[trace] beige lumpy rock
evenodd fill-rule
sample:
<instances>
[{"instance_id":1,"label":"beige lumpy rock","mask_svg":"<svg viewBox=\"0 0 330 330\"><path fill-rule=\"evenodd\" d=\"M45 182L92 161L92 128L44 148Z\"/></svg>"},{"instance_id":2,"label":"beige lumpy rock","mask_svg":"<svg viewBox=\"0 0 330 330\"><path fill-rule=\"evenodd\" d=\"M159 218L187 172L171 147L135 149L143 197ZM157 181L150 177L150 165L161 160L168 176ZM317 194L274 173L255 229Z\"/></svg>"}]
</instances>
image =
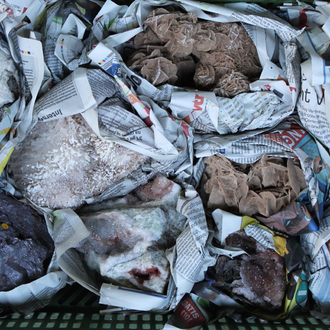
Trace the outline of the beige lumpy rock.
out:
<instances>
[{"instance_id":1,"label":"beige lumpy rock","mask_svg":"<svg viewBox=\"0 0 330 330\"><path fill-rule=\"evenodd\" d=\"M143 186L139 187L123 198L114 201L108 200L92 205L86 205L77 211L80 217L91 234L76 247L90 268L99 272L106 280L117 284L154 292L163 293L166 286L169 274L169 265L165 256L165 250L173 246L177 238L184 229L186 218L175 209L181 187L160 174L154 180Z\"/></svg>"},{"instance_id":2,"label":"beige lumpy rock","mask_svg":"<svg viewBox=\"0 0 330 330\"><path fill-rule=\"evenodd\" d=\"M206 165L200 187L201 194L205 205L212 210L218 208L232 212L250 216L257 215L268 217L274 214L297 199L298 195L306 186L305 178L302 169L290 158L286 159L278 157L271 157L263 156L262 159L254 164L243 166L232 162L224 156L218 154L204 159Z\"/></svg>"},{"instance_id":3,"label":"beige lumpy rock","mask_svg":"<svg viewBox=\"0 0 330 330\"><path fill-rule=\"evenodd\" d=\"M249 91L249 82L260 75L261 69L256 48L243 26L239 23L223 23L199 20L195 13L177 11L170 7L155 9L144 22L145 30L137 35L134 39L134 45L137 51L127 59L128 66L156 86L167 83L182 86L191 85L198 88L214 91L217 96L232 97L241 93ZM182 62L190 64L183 67Z\"/></svg>"},{"instance_id":4,"label":"beige lumpy rock","mask_svg":"<svg viewBox=\"0 0 330 330\"><path fill-rule=\"evenodd\" d=\"M9 173L19 188L23 191L24 195L40 206L47 207L54 209L80 206L86 198L98 195L104 191L111 184L125 177L135 170L146 160L145 156L112 142L101 140L91 129L80 114L73 116L46 122L39 122L27 136L22 143L15 148L8 165Z\"/></svg>"}]
</instances>

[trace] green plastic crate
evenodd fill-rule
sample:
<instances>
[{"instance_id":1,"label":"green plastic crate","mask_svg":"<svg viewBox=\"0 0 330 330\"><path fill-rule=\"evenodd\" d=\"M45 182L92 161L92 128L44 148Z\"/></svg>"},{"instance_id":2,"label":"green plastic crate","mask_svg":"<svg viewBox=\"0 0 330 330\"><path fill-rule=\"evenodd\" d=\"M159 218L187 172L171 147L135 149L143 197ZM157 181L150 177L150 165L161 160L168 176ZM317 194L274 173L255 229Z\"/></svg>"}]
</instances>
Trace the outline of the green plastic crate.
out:
<instances>
[{"instance_id":1,"label":"green plastic crate","mask_svg":"<svg viewBox=\"0 0 330 330\"><path fill-rule=\"evenodd\" d=\"M106 307L98 304L99 297L85 289L78 284L66 287L57 293L49 306L28 316L22 316L18 314L14 314L0 320L0 329L22 330L27 329L54 330L75 329L86 330L95 329L99 330L104 329L113 330L117 329L126 330L154 330L161 329L171 315L162 315L147 313L136 315L111 314L103 315L98 312ZM228 318L223 318L208 326L204 326L202 330L321 330L330 329L330 322L325 322L312 318L301 318L291 319L280 322L263 322L259 320L249 320L236 322Z\"/></svg>"}]
</instances>

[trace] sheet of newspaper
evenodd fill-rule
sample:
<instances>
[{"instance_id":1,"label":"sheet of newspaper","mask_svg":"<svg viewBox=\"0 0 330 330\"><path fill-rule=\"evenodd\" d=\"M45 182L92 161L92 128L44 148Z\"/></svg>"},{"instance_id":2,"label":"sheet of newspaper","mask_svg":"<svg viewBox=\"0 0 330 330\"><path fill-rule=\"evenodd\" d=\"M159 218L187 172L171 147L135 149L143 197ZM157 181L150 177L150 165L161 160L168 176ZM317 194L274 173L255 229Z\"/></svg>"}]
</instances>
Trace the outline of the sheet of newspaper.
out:
<instances>
[{"instance_id":1,"label":"sheet of newspaper","mask_svg":"<svg viewBox=\"0 0 330 330\"><path fill-rule=\"evenodd\" d=\"M308 29L298 37L300 43L309 54L310 59L301 64L302 78L302 91L297 106L298 112L303 125L317 138L328 147L330 146L330 117L328 109L329 102L330 80L330 67L327 59L327 55L330 43L330 13L328 3L319 1L314 3L315 8L308 7L304 12L309 15L319 15L313 21L310 16L311 25L308 25Z\"/></svg>"},{"instance_id":2,"label":"sheet of newspaper","mask_svg":"<svg viewBox=\"0 0 330 330\"><path fill-rule=\"evenodd\" d=\"M65 16L63 12L64 8L61 8L63 2L59 1L55 1L52 5L48 6L46 10L43 14L39 16L36 23L40 26L44 33L43 46L44 56L45 62L52 74L53 80L55 84L59 83L63 79L64 75L62 63L57 56L54 56L56 46L56 42L59 36L62 32L62 25ZM78 15L79 10L75 13Z\"/></svg>"},{"instance_id":3,"label":"sheet of newspaper","mask_svg":"<svg viewBox=\"0 0 330 330\"><path fill-rule=\"evenodd\" d=\"M329 18L330 12L326 10L328 7L325 2L322 6L320 2L313 11L320 14L326 19L317 21L319 24L300 35L298 39L310 56L310 60L305 61L301 66L302 74L302 87L301 96L298 102L297 107L301 121L310 132L328 147L330 146L330 116L327 107L329 103L329 94L330 70L326 58L326 54L330 41Z\"/></svg>"},{"instance_id":4,"label":"sheet of newspaper","mask_svg":"<svg viewBox=\"0 0 330 330\"><path fill-rule=\"evenodd\" d=\"M19 141L20 136L13 138L15 130L21 123L21 119L26 110L26 102L25 95L27 94L25 81L25 76L23 75L23 71L18 42L16 32L12 27L10 21L8 26L7 23L7 17L3 22L8 41L8 46L2 33L0 42L3 50L4 51L11 54L17 71L15 74L18 80L19 96L17 100L11 105L7 109L3 109L3 116L0 124L1 132L0 169L0 173L2 173L14 148Z\"/></svg>"},{"instance_id":5,"label":"sheet of newspaper","mask_svg":"<svg viewBox=\"0 0 330 330\"><path fill-rule=\"evenodd\" d=\"M144 104L123 84L117 85L114 79L100 70L87 70L83 68L79 68L39 99L34 108L34 112L39 121L46 121L80 113L98 136L106 140L112 141L151 157L152 159L149 165L152 174L136 172L129 178L123 179L117 184L111 187L97 199L113 197L112 193L127 193L137 186L146 182L150 176L157 172L169 173L175 171L187 169L191 174L192 158L192 142L193 138L192 129L185 126L182 122L173 120L168 113L148 98L143 98ZM115 108L102 103L106 97L110 97L117 93L123 98L125 97L121 89L122 85L127 96L140 115L138 116L129 111L123 109L119 112ZM107 125L107 129L99 129L99 116ZM102 115L98 114L97 108L103 109Z\"/></svg>"},{"instance_id":6,"label":"sheet of newspaper","mask_svg":"<svg viewBox=\"0 0 330 330\"><path fill-rule=\"evenodd\" d=\"M58 264L65 273L85 287L96 294L99 294L100 285L96 281L92 273L83 263L78 252L73 247L89 235L89 232L81 220L72 209L64 209L53 212L54 217L53 234Z\"/></svg>"},{"instance_id":7,"label":"sheet of newspaper","mask_svg":"<svg viewBox=\"0 0 330 330\"><path fill-rule=\"evenodd\" d=\"M27 29L28 39L25 32L20 37L16 31L22 31L22 24L20 23L25 16L30 20L30 29L38 16L50 1L34 0L30 0L23 3L17 0L10 0L5 3L8 10L6 11L7 15L2 22L7 36L11 54L18 68L24 70L25 76L20 78L22 97L13 104L8 112L9 116L5 116L4 122L11 122L11 131L16 133L16 138L9 137L9 141L2 141L3 146L0 152L0 173L2 172L11 154L15 147L24 137L33 124L32 115L34 103L40 88L44 77L44 66L43 53L40 41L37 40L34 32L30 33L28 28L23 24L23 30ZM31 91L31 98L27 105L25 97ZM25 82L27 79L27 85L30 91L25 91L26 86Z\"/></svg>"},{"instance_id":8,"label":"sheet of newspaper","mask_svg":"<svg viewBox=\"0 0 330 330\"><path fill-rule=\"evenodd\" d=\"M225 136L203 135L197 135L194 144L196 157L205 157L220 153L232 160L239 163L253 163L262 157L263 154L284 156L288 156L292 155L292 150L287 145L283 144L283 139L276 132L264 133L263 135L263 130L256 130L246 134L245 133Z\"/></svg>"},{"instance_id":9,"label":"sheet of newspaper","mask_svg":"<svg viewBox=\"0 0 330 330\"><path fill-rule=\"evenodd\" d=\"M9 313L18 312L23 313L27 315L31 313L48 305L55 294L67 284L63 278L65 277L62 271L57 272L52 272L45 275L38 279L27 284L21 285L12 290L5 292L0 292L0 304L7 306L12 309ZM5 316L4 314L0 313L0 316Z\"/></svg>"},{"instance_id":10,"label":"sheet of newspaper","mask_svg":"<svg viewBox=\"0 0 330 330\"><path fill-rule=\"evenodd\" d=\"M116 70L120 70L120 74L125 78L126 82L134 87L138 94L145 95L157 101L171 101L169 105L175 116L185 120L196 129L207 133L214 132L225 134L265 127L273 127L293 112L300 89L300 59L297 47L293 39L302 32L292 28L289 24L257 5L251 4L229 5L223 6L216 4L197 3L188 0L177 2L187 10L195 12L199 18L215 21L224 22L241 21L249 24L244 25L256 45L261 63L265 66L273 57L280 47L280 60L285 73L281 75L281 80L274 81L274 74L270 74L269 64L264 70L261 79L251 85L251 90L256 93L241 94L232 99L215 97L214 93L209 93L198 91L191 92L166 85L161 88L157 88L130 70L123 62L120 55L120 45L126 42L141 30L143 22L156 5L166 5L162 2L150 1L132 3L121 22L122 32L108 37L96 46L88 55L91 59L111 75ZM129 14L135 24L126 24ZM275 31L282 40L283 45L279 46ZM138 22L140 29L134 28ZM107 2L110 7L111 1ZM288 85L283 81L287 81Z\"/></svg>"},{"instance_id":11,"label":"sheet of newspaper","mask_svg":"<svg viewBox=\"0 0 330 330\"><path fill-rule=\"evenodd\" d=\"M86 25L75 14L70 14L65 21L61 28L61 33L58 37L55 46L54 54L69 70L73 71L81 65L89 62L89 58L87 56L87 50L82 40L83 40L84 34L86 30Z\"/></svg>"},{"instance_id":12,"label":"sheet of newspaper","mask_svg":"<svg viewBox=\"0 0 330 330\"><path fill-rule=\"evenodd\" d=\"M2 106L1 114L0 129L0 141L3 145L6 141L6 137L9 132L13 128L15 116L18 114L21 109L22 105L22 98L21 100L22 95L18 95L20 96L9 106L5 107L5 105ZM10 57L10 51L9 46L7 42L3 33L3 29L1 27L0 32L1 32L0 43L1 51L3 55L2 56L5 62L4 69L9 70L13 70L12 74L13 74L15 80L19 83L19 81L22 77L22 71L18 66L12 59L8 59L8 63L6 58L9 54ZM2 95L5 99L9 96L6 95ZM3 100L1 100L1 101L3 105Z\"/></svg>"},{"instance_id":13,"label":"sheet of newspaper","mask_svg":"<svg viewBox=\"0 0 330 330\"><path fill-rule=\"evenodd\" d=\"M309 289L312 293L313 297L316 301L320 312L328 315L330 311L330 286L329 282L330 270L330 255L328 247L326 244L330 239L330 214L328 209L321 222L319 231L300 236L301 238L301 244L307 256L306 261L307 272L309 284Z\"/></svg>"},{"instance_id":14,"label":"sheet of newspaper","mask_svg":"<svg viewBox=\"0 0 330 330\"><path fill-rule=\"evenodd\" d=\"M171 137L172 142L174 132L166 131L160 124L153 110L146 107L125 85L125 93L134 106L138 105L146 109L148 118L152 121L150 127L144 123L146 117L139 117L128 111L117 112L110 107L107 112L107 118L103 118L112 127L107 131L99 132L98 123L97 106L101 106L104 99L118 92L118 87L111 77L99 70L87 70L83 68L79 68L53 88L41 98L37 102L34 110L38 116L39 121L51 120L79 113L82 113L89 124L96 134L104 139L108 139L116 142L122 145L159 160L173 160L179 157L181 153L185 151L185 134L183 130L178 129L176 134L176 139L180 141L178 146L175 146L166 138L167 132Z\"/></svg>"},{"instance_id":15,"label":"sheet of newspaper","mask_svg":"<svg viewBox=\"0 0 330 330\"><path fill-rule=\"evenodd\" d=\"M237 298L234 300L221 291L215 292L214 281L206 279L202 282L196 284L193 289L193 293L184 296L184 297L169 319L164 329L198 329L206 324L212 323L211 316L215 320L224 316L240 319L239 309L244 309L243 304L238 303ZM262 227L258 223L255 219L247 217L240 217L218 209L211 213L217 225L217 230L209 236L208 245L210 252L217 256L223 255L232 258L246 253L244 251L232 248L226 246L222 249L215 247L211 244L214 236L221 242L225 243L225 239L229 234L242 229L263 244L274 250L276 244L277 247L282 246L277 250L280 255L284 256L286 264L290 264L290 259L292 254L284 252L289 243L281 239L275 243L278 238L274 237L270 230ZM292 274L297 268L297 253L293 257L295 259L293 269L287 266L287 272L292 279L293 276L295 285L290 287L285 298L285 304L283 304L283 313L276 316L264 313L254 308L253 312L263 319L282 318L286 317L294 307L300 304L299 309L303 306L307 297L306 282L303 281L304 275L299 275L299 272ZM219 307L215 316L214 314L214 304ZM294 242L292 246L297 246L298 242ZM210 306L205 299L213 303ZM291 246L289 250L297 251ZM302 250L299 256L302 260Z\"/></svg>"},{"instance_id":16,"label":"sheet of newspaper","mask_svg":"<svg viewBox=\"0 0 330 330\"><path fill-rule=\"evenodd\" d=\"M177 206L178 210L187 217L187 224L186 228L177 240L176 246L167 253L167 258L170 260L173 283L170 284L167 296L156 294L145 293L140 291L97 282L92 273L85 265L74 248L79 242L89 235L89 232L77 214L72 209L66 209L58 210L53 212L55 218L53 232L54 239L59 266L72 278L88 289L100 296L100 303L136 310L148 310L155 309L164 311L173 309L183 296L186 293L191 291L193 284L204 279L204 271L215 262L214 258L209 256L206 248L205 248L208 236L208 230L202 202L195 189L187 184L184 196L180 196Z\"/></svg>"},{"instance_id":17,"label":"sheet of newspaper","mask_svg":"<svg viewBox=\"0 0 330 330\"><path fill-rule=\"evenodd\" d=\"M330 81L330 68L326 60L322 58L321 54L325 52L329 44L329 40L325 40L320 37L320 34L325 34L320 28L316 27L310 31L306 31L297 37L299 41L305 49L310 54L312 63L312 69L311 86L317 86L329 83ZM329 37L326 38L329 39Z\"/></svg>"},{"instance_id":18,"label":"sheet of newspaper","mask_svg":"<svg viewBox=\"0 0 330 330\"><path fill-rule=\"evenodd\" d=\"M18 137L9 141L2 150L2 154L6 162L17 142L23 139L28 130L32 128L37 118L42 121L70 115L82 112L85 118L100 136L97 114L94 110L99 102L102 102L109 93L109 76L95 72L78 69L69 77L51 90L45 97L40 99L34 107L34 103L44 78L44 63L41 43L33 38L33 33L30 39L18 36L18 44L23 62L23 68L27 77L28 85L31 90L31 102L22 114ZM132 131L133 136L137 122L147 133L143 135L148 144L142 143L137 139L138 144L142 145L142 150L150 144L164 152L169 152L169 157L163 157L163 169L176 168L188 158L188 150L186 137L190 135L190 153L192 149L192 129L184 129L183 123L173 121L164 110L157 106L156 112L160 119L152 112L150 116L156 124L151 128L147 127L140 118L128 113L124 124L128 125L123 127L123 117L112 119L114 123L120 121L121 128ZM99 292L97 283L93 282L88 270L83 264L78 262L79 259L75 250L70 249L64 254L60 251L59 265L70 273L73 278L82 277L86 286L95 293ZM18 300L16 294L10 295L14 302L25 306L24 311L31 311L47 304L60 285L55 285L51 280L45 283L55 289L50 289L41 283L37 284L44 295L43 300L39 297L39 291L34 289L38 299L33 299L29 306L24 300ZM118 194L122 195L130 191L139 185L145 183L153 172L148 175L140 171L132 178L126 178L103 194L101 198L105 198ZM5 294L3 300L15 305ZM70 226L62 231L71 234ZM148 143L151 137L156 141ZM60 238L57 234L58 242L63 243ZM73 242L66 236L66 242ZM163 135L168 134L169 142ZM80 235L85 232L80 227ZM49 277L54 281L54 274ZM60 281L61 286L64 286L64 281ZM175 158L170 155L173 150ZM157 167L155 163L150 165ZM29 288L34 286L33 282ZM152 104L151 99L148 104Z\"/></svg>"},{"instance_id":19,"label":"sheet of newspaper","mask_svg":"<svg viewBox=\"0 0 330 330\"><path fill-rule=\"evenodd\" d=\"M297 107L300 119L305 128L308 130L317 138L328 147L330 146L330 114L328 109L329 103L329 95L328 91L330 84L315 86L311 86L312 62L309 60L301 64L302 76L302 87L301 94L297 103Z\"/></svg>"},{"instance_id":20,"label":"sheet of newspaper","mask_svg":"<svg viewBox=\"0 0 330 330\"><path fill-rule=\"evenodd\" d=\"M212 296L215 297L215 293L210 290L209 291L208 299L192 293L184 296L175 310L171 315L164 327L163 330L184 329L196 330L200 329L207 324L211 324L218 319L225 315L224 309L218 309L216 313L214 311L214 306L211 302L212 300ZM240 305L232 300L239 309Z\"/></svg>"},{"instance_id":21,"label":"sheet of newspaper","mask_svg":"<svg viewBox=\"0 0 330 330\"><path fill-rule=\"evenodd\" d=\"M173 279L177 286L177 290L176 295L172 302L171 308L174 308L185 294L190 292L194 284L195 283L204 279L204 273L207 269L207 268L215 263L215 259L209 255L206 245L208 237L208 230L202 202L198 194L192 186L187 185L185 192L185 196L180 196L177 206L177 210L185 215L188 220L188 225L183 232L178 238L175 246L172 251L168 254L168 258L171 264L171 268Z\"/></svg>"},{"instance_id":22,"label":"sheet of newspaper","mask_svg":"<svg viewBox=\"0 0 330 330\"><path fill-rule=\"evenodd\" d=\"M296 45L292 43L287 43L284 49L286 61L286 74L282 74L282 79L287 79L289 82L289 86L282 80L274 80L274 73L270 72L269 57L265 65L259 80L249 85L251 89L255 93L242 93L231 99L219 97L215 99L208 95L203 95L203 92L190 93L186 92L173 91L169 106L176 116L185 120L189 123L196 129L208 133L216 130L219 134L225 134L270 127L274 127L291 114L295 106L300 87L299 83L300 77L299 58ZM262 49L267 43L261 45L256 42L257 49ZM260 44L260 37L256 39ZM260 31L255 28L255 32Z\"/></svg>"},{"instance_id":23,"label":"sheet of newspaper","mask_svg":"<svg viewBox=\"0 0 330 330\"><path fill-rule=\"evenodd\" d=\"M122 32L128 29L128 27L132 28L136 28L138 25L136 18L128 12L128 6L124 5L120 6L111 1L106 1L106 2L96 16L93 21L93 25L92 30L96 38L101 41L107 38L110 32L116 32L114 33ZM108 31L105 31L104 26L108 26Z\"/></svg>"},{"instance_id":24,"label":"sheet of newspaper","mask_svg":"<svg viewBox=\"0 0 330 330\"><path fill-rule=\"evenodd\" d=\"M284 258L288 279L293 285L286 291L285 298L285 302L282 307L282 312L277 315L260 310L254 309L253 313L267 319L272 320L281 319L287 317L292 310L298 303L296 296L299 296L302 307L307 298L307 291L300 288L301 280L300 276L302 269L303 250L295 240L285 239L258 222L256 219L245 216L237 216L222 210L218 209L211 213L217 228L213 235L225 247L221 248L214 246L211 238L208 243L208 250L217 257L222 255L233 258L246 253L245 251L239 249L226 246L226 238L231 234L239 230L243 230L249 236L253 237L256 241L260 243L265 247L274 251ZM222 308L229 310L233 302L229 300L227 306L225 305L226 301L222 297L223 294L220 289L219 296L219 302ZM207 287L207 279L200 289L203 298L203 289ZM294 253L288 251L295 251L295 255Z\"/></svg>"},{"instance_id":25,"label":"sheet of newspaper","mask_svg":"<svg viewBox=\"0 0 330 330\"><path fill-rule=\"evenodd\" d=\"M270 231L258 225L258 221L252 218L246 217L237 216L222 210L218 209L212 212L212 216L215 221L217 227L217 231L214 236L223 244L225 245L225 240L227 236L231 234L244 228L244 230L247 235L252 237L265 246L276 251L275 245L273 240L273 236ZM216 249L213 246L212 251L217 251L217 250L226 255L230 255L232 257L246 253L243 251L237 251L230 249L226 250Z\"/></svg>"},{"instance_id":26,"label":"sheet of newspaper","mask_svg":"<svg viewBox=\"0 0 330 330\"><path fill-rule=\"evenodd\" d=\"M35 102L42 84L44 76L44 61L43 54L42 45L40 41L33 38L25 38L18 35L18 42L20 49L24 73L31 93L32 98L29 103L25 111L23 116L21 117L22 123L19 125L17 134L24 137L33 123L33 114Z\"/></svg>"},{"instance_id":27,"label":"sheet of newspaper","mask_svg":"<svg viewBox=\"0 0 330 330\"><path fill-rule=\"evenodd\" d=\"M39 99L34 107L34 103L45 77L43 52L40 41L36 40L34 34L30 31L31 38L18 37L18 45L23 61L23 66L32 94L32 99L22 115L17 138L10 141L1 151L4 167L16 143L23 139L26 133L35 124L37 119L41 121L50 120L76 114L81 113L95 132L101 137L98 125L97 107L102 101L120 90L112 78L98 70L88 70L79 68ZM119 113L108 112L108 117L104 119L114 128L107 131L102 130L102 138L111 140L154 158L150 165L152 174L148 175L142 172L136 173L134 178L125 179L104 193L98 200L118 194L128 193L137 186L146 182L149 176L157 171L170 172L187 169L187 173L193 171L188 169L192 166L192 141L193 137L192 130L179 120L173 121L166 111L162 109L151 100L144 99L151 109L147 109L137 98L135 103L141 106L145 112L141 113L142 119L128 111ZM83 30L82 23L70 15L61 29L65 32L77 26L77 35L81 36ZM150 127L144 123L149 118L153 119ZM127 94L134 95L125 85Z\"/></svg>"},{"instance_id":28,"label":"sheet of newspaper","mask_svg":"<svg viewBox=\"0 0 330 330\"><path fill-rule=\"evenodd\" d=\"M14 20L18 23L25 17L29 18L30 22L34 22L38 16L46 6L48 4L56 0L26 0L23 2L19 0L0 0L0 21L8 17Z\"/></svg>"},{"instance_id":29,"label":"sheet of newspaper","mask_svg":"<svg viewBox=\"0 0 330 330\"><path fill-rule=\"evenodd\" d=\"M36 124L37 120L34 110L35 102L40 91L43 87L43 84L47 84L47 71L45 67L42 46L41 42L37 39L38 35L32 31L27 30L19 30L16 36L16 32L13 28L9 33L9 37L15 41L14 48L11 49L13 54L19 54L18 61L18 65L22 67L25 76L22 82L23 88L25 88L25 78L31 95L29 102L26 106L24 97L14 105L17 107L12 109L15 114L15 120L12 125L12 129L15 129L15 138L8 141L0 151L0 159L1 163L0 170L2 171L17 143L23 140L30 129ZM8 22L4 19L4 23L6 30L12 28L12 21ZM27 34L30 37L22 37Z\"/></svg>"}]
</instances>

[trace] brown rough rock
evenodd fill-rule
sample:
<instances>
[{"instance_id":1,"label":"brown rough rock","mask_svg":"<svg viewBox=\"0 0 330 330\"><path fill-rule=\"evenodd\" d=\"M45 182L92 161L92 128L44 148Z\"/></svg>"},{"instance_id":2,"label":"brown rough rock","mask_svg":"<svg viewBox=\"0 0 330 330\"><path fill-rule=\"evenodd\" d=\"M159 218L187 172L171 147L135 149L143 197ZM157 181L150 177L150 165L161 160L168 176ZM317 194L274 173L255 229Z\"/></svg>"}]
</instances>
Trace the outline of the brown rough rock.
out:
<instances>
[{"instance_id":1,"label":"brown rough rock","mask_svg":"<svg viewBox=\"0 0 330 330\"><path fill-rule=\"evenodd\" d=\"M226 239L226 246L239 248L248 253L238 257L231 259L225 256L220 256L217 261L215 268L217 279L217 285L224 286L235 295L239 296L259 308L271 311L281 308L287 285L284 262L284 258L279 255L273 250L264 247L253 238L245 234L243 230L229 235Z\"/></svg>"},{"instance_id":2,"label":"brown rough rock","mask_svg":"<svg viewBox=\"0 0 330 330\"><path fill-rule=\"evenodd\" d=\"M206 165L200 187L202 199L209 210L213 210L218 208L243 215L253 216L260 215L268 217L276 213L286 206L297 199L298 195L306 186L305 178L303 172L299 166L295 165L293 159L287 159L263 156L261 160L248 166L248 168L242 169L239 166L220 154L203 159Z\"/></svg>"},{"instance_id":3,"label":"brown rough rock","mask_svg":"<svg viewBox=\"0 0 330 330\"><path fill-rule=\"evenodd\" d=\"M171 7L154 9L144 23L145 30L134 37L136 52L127 59L128 66L156 86L167 83L179 86L186 86L193 82L193 87L209 90L215 92L217 96L232 97L240 93L249 92L249 82L260 75L261 69L256 48L243 26L239 23L223 23L199 20L195 13L176 11ZM164 71L164 63L155 61L155 56L151 55L155 49L159 50L157 58L164 57L174 65L178 65L177 72L178 80L174 81L170 74L167 80L163 74L163 79L158 79L159 73ZM189 61L189 69L184 79L179 78L185 76L180 73L180 64L183 58L188 56L194 62L193 66Z\"/></svg>"}]
</instances>

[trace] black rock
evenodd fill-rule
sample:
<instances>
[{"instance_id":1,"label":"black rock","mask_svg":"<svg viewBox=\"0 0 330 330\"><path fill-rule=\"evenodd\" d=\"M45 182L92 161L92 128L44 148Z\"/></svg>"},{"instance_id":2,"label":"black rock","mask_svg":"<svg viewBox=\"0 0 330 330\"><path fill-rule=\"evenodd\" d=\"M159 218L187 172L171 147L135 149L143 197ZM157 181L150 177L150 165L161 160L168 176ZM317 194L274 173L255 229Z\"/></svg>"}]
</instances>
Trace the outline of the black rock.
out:
<instances>
[{"instance_id":1,"label":"black rock","mask_svg":"<svg viewBox=\"0 0 330 330\"><path fill-rule=\"evenodd\" d=\"M54 246L53 241L48 232L44 218L40 215L32 208L4 194L0 194L0 291L8 291L18 286L32 281L44 275L46 271L47 263L51 256L54 250Z\"/></svg>"}]
</instances>

